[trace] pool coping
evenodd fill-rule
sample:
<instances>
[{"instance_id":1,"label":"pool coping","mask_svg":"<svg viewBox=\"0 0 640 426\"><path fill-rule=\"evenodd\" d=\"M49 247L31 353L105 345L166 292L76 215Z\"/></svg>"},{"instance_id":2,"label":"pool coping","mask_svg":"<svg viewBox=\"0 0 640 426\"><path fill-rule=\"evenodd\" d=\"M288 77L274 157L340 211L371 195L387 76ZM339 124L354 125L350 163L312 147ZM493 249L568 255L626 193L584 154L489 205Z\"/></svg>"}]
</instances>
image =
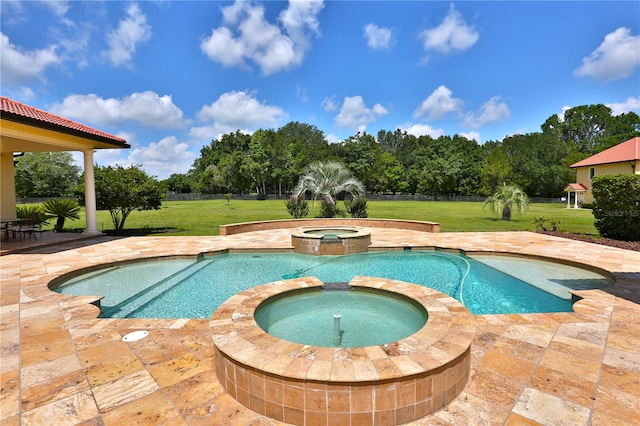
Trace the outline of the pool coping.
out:
<instances>
[{"instance_id":1,"label":"pool coping","mask_svg":"<svg viewBox=\"0 0 640 426\"><path fill-rule=\"evenodd\" d=\"M416 420L443 408L463 391L470 374L471 348L476 332L473 316L463 305L451 297L427 287L391 279L357 276L348 283L354 288L382 290L407 298L423 307L428 314L428 319L423 327L412 335L390 343L350 348L317 346L287 341L265 332L255 321L255 312L262 303L284 294L322 287L325 283L314 277L277 281L248 289L231 297L214 312L209 323L215 349L217 378L228 393L246 407L276 420L300 425L313 423L318 416L327 416L331 425L346 418L358 418L357 425L377 425L382 417L393 418L402 423ZM397 393L407 396L384 400L379 395ZM302 401L283 397L297 393L305 393Z\"/></svg>"},{"instance_id":2,"label":"pool coping","mask_svg":"<svg viewBox=\"0 0 640 426\"><path fill-rule=\"evenodd\" d=\"M459 302L445 294L430 288L402 281L372 277L356 276L349 282L350 286L384 290L404 296L415 301L427 311L428 319L424 326L412 335L392 343L364 347L372 359L386 359L397 365L398 370L391 370L387 368L364 370L356 377L340 377L329 371L309 366L309 370L297 369L288 377L301 380L368 382L424 373L447 364L461 356L468 349L475 334L475 325L469 325L473 315ZM318 288L325 284L316 277L306 277L268 283L241 292L222 303L209 319L215 345L234 360L271 374L282 375L294 364L298 362L298 357L306 357L309 347L315 346L291 342L284 344L284 340L268 334L256 323L253 313L260 304L267 299L286 292L306 288ZM272 363L274 353L286 347L286 353L294 354L285 359ZM334 353L333 360L338 360L344 348L330 348Z\"/></svg>"},{"instance_id":3,"label":"pool coping","mask_svg":"<svg viewBox=\"0 0 640 426\"><path fill-rule=\"evenodd\" d=\"M223 391L211 370L215 366L207 320L171 319L99 319L97 308L86 303L83 297L67 297L48 290L47 283L62 274L101 263L225 250L290 250L289 234L268 231L232 236L100 238L2 256L1 276L2 364L3 393L0 420L8 424L80 424L117 424L159 417L168 422L222 424L255 424L267 421L260 415L243 407ZM473 316L478 332L472 346L472 374L462 394L446 407L413 424L417 425L489 423L504 424L554 423L570 417L580 424L630 424L637 420L640 397L631 386L640 369L640 333L635 319L640 313L640 253L524 231L496 232L432 233L379 229L373 234L375 249L404 245L415 247L457 247L470 252L523 254L563 260L604 268L614 275L617 283L612 289L576 291L582 298L571 313ZM150 330L150 337L134 343L119 344L121 336L138 329ZM137 364L121 364L132 358Z\"/></svg>"}]
</instances>

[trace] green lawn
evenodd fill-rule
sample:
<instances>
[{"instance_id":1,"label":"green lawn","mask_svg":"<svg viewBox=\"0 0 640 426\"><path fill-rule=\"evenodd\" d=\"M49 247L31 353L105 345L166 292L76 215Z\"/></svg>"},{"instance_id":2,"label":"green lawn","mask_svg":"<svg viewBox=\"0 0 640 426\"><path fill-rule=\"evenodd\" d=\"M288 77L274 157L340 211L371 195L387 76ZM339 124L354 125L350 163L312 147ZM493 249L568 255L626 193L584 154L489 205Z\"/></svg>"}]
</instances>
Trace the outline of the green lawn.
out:
<instances>
[{"instance_id":1,"label":"green lawn","mask_svg":"<svg viewBox=\"0 0 640 426\"><path fill-rule=\"evenodd\" d=\"M598 235L593 224L594 220L590 210L566 209L566 205L560 203L548 204L538 203L530 205L529 211L523 215L514 215L511 221L503 221L498 217L484 212L480 202L412 201L368 201L369 218L378 218L407 219L440 222L442 232L532 230L534 218L538 216L560 220L560 231ZM162 235L219 235L219 225L231 223L292 218L287 212L283 200L231 200L230 205L224 200L207 200L205 201L176 201L164 202L160 210L132 212L125 224L125 229L151 228L152 229L165 228L175 230ZM113 226L108 211L98 211L98 229L103 230L112 230ZM84 211L81 212L81 220L65 222L65 230L85 228ZM315 217L318 213L319 202L311 210L308 217ZM340 201L339 207L345 208Z\"/></svg>"}]
</instances>

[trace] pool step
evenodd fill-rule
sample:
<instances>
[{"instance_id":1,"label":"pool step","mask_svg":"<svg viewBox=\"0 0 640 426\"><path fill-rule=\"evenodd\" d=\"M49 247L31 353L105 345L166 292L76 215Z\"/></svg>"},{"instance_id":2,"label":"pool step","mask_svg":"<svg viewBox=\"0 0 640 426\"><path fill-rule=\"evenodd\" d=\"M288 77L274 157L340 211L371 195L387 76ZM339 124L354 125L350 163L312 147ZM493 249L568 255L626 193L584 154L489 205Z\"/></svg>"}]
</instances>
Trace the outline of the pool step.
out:
<instances>
[{"instance_id":1,"label":"pool step","mask_svg":"<svg viewBox=\"0 0 640 426\"><path fill-rule=\"evenodd\" d=\"M101 317L120 318L125 318L139 310L155 298L178 285L211 264L214 260L200 260L170 275L154 284L131 296L116 305L102 310Z\"/></svg>"},{"instance_id":2,"label":"pool step","mask_svg":"<svg viewBox=\"0 0 640 426\"><path fill-rule=\"evenodd\" d=\"M571 290L577 290L610 287L613 282L598 274L587 270L565 265L531 259L481 255L471 255L472 258L513 277L562 299L571 299Z\"/></svg>"}]
</instances>

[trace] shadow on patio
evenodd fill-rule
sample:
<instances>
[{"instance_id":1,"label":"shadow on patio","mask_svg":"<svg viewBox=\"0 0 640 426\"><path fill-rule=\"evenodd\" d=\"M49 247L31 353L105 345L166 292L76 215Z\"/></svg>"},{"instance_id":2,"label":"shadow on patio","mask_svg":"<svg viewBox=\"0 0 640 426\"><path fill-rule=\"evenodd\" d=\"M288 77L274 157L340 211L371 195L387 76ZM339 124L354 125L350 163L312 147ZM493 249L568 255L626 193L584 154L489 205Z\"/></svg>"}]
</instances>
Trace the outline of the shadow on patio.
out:
<instances>
[{"instance_id":1,"label":"shadow on patio","mask_svg":"<svg viewBox=\"0 0 640 426\"><path fill-rule=\"evenodd\" d=\"M64 233L58 233L50 231L44 231L42 234L38 233L31 236L27 236L21 240L19 237L13 238L10 234L5 240L4 235L0 247L0 256L17 253L27 252L33 249L45 247L53 247L71 242L105 237L104 234Z\"/></svg>"}]
</instances>

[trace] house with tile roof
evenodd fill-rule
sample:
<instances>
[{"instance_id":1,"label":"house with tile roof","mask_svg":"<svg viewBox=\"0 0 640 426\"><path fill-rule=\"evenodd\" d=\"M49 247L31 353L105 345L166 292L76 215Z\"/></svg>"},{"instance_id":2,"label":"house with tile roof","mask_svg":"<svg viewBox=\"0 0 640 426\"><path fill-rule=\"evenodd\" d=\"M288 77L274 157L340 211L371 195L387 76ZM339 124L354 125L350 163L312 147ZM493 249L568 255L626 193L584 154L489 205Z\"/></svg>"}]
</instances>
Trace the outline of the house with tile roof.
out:
<instances>
[{"instance_id":1,"label":"house with tile roof","mask_svg":"<svg viewBox=\"0 0 640 426\"><path fill-rule=\"evenodd\" d=\"M16 217L16 197L14 173L14 162L24 152L80 151L84 156L85 186L87 233L98 233L97 224L94 177L94 151L98 149L121 149L130 147L124 139L22 103L0 95L0 214L2 219L11 219Z\"/></svg>"},{"instance_id":2,"label":"house with tile roof","mask_svg":"<svg viewBox=\"0 0 640 426\"><path fill-rule=\"evenodd\" d=\"M569 184L565 189L568 194L567 207L571 207L571 200L573 200L574 207L578 207L583 203L593 203L594 199L591 190L591 182L594 177L600 175L623 174L640 174L640 137L635 137L569 166L576 169L577 175L577 182Z\"/></svg>"}]
</instances>

